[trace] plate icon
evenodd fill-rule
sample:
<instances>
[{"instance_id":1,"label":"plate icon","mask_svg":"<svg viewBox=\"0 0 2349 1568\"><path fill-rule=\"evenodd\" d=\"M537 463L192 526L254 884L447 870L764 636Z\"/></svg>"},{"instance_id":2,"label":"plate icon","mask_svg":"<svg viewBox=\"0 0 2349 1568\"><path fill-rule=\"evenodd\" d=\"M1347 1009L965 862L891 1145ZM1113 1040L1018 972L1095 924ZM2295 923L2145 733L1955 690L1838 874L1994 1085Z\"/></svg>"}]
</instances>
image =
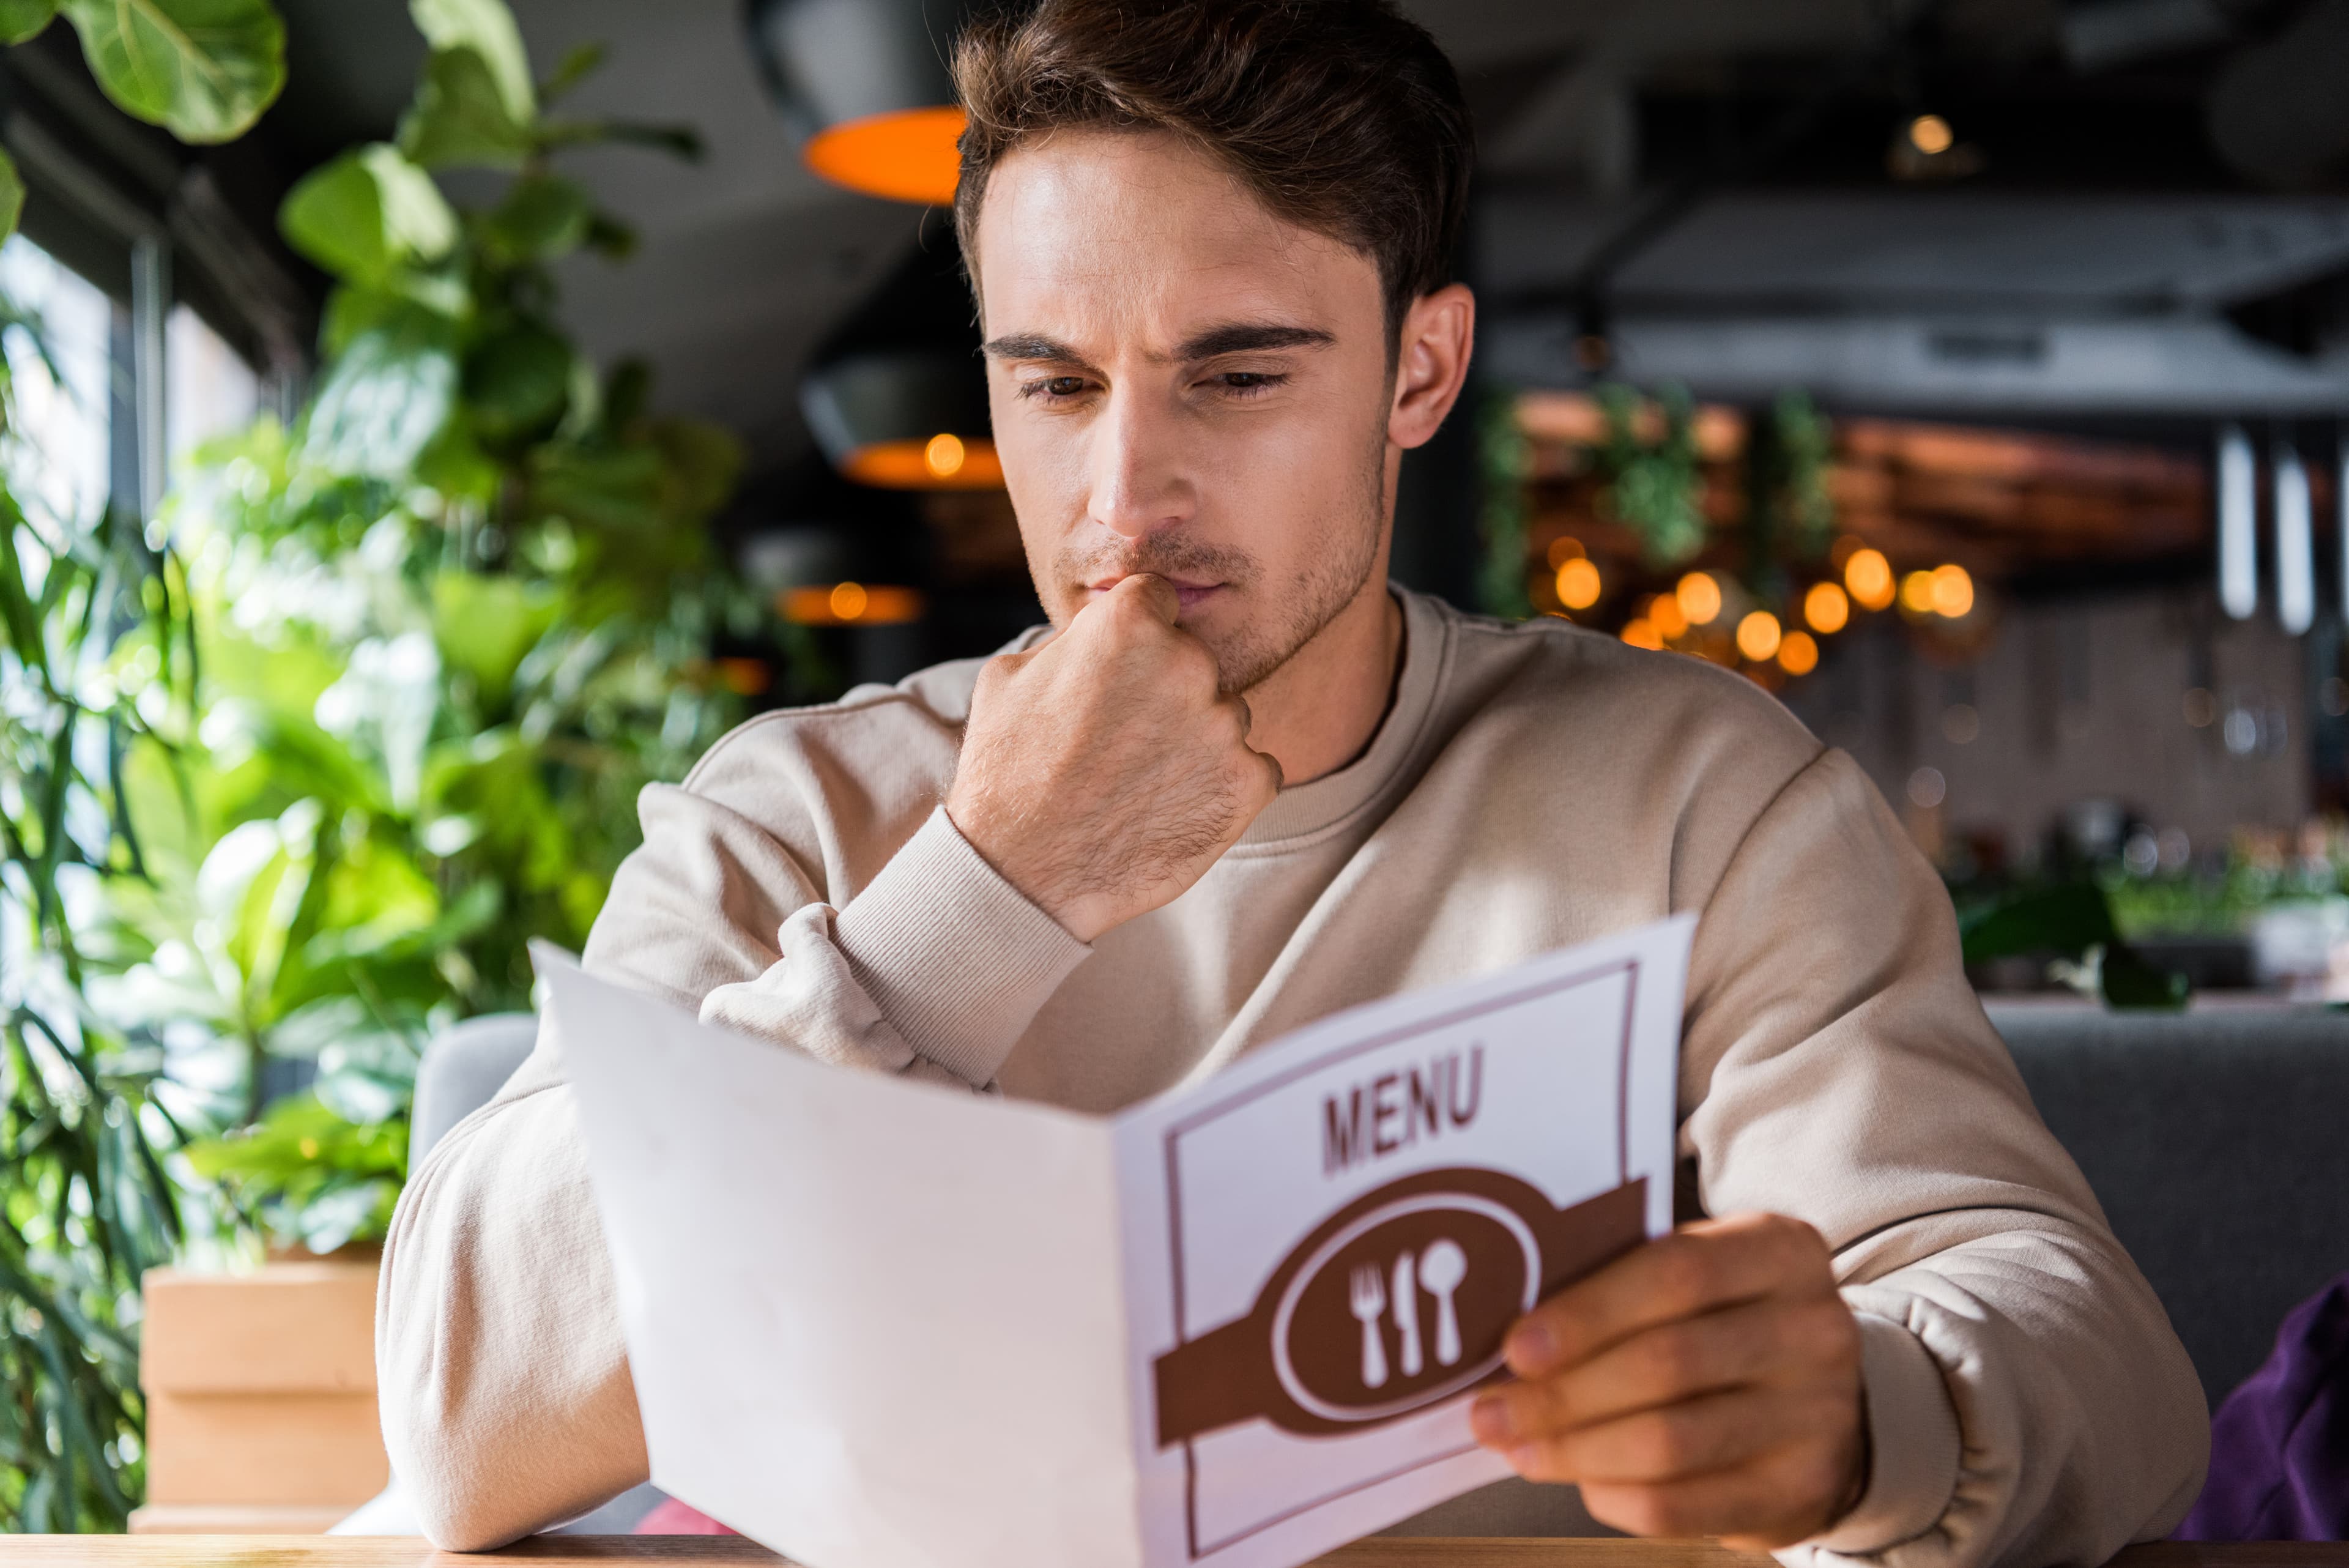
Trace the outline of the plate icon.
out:
<instances>
[{"instance_id":1,"label":"plate icon","mask_svg":"<svg viewBox=\"0 0 2349 1568\"><path fill-rule=\"evenodd\" d=\"M1358 1430L1409 1414L1503 1376L1502 1343L1509 1326L1540 1300L1639 1243L1645 1236L1646 1182L1643 1178L1560 1210L1521 1179L1487 1168L1454 1168L1407 1176L1352 1200L1299 1240L1265 1282L1249 1314L1178 1346L1154 1362L1159 1440L1163 1447L1254 1417L1304 1436Z\"/></svg>"}]
</instances>

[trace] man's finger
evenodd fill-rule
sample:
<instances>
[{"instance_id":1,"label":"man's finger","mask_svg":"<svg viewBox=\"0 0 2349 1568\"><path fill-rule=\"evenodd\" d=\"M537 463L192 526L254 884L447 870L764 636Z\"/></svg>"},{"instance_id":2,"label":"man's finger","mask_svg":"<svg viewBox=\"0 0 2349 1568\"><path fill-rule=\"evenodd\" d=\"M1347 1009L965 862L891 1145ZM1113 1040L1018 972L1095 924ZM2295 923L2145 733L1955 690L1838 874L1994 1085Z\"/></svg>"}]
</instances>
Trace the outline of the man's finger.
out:
<instances>
[{"instance_id":1,"label":"man's finger","mask_svg":"<svg viewBox=\"0 0 2349 1568\"><path fill-rule=\"evenodd\" d=\"M1495 1446L1553 1434L1747 1384L1781 1382L1811 1376L1846 1357L1857 1365L1857 1328L1840 1299L1826 1295L1815 1302L1765 1301L1744 1303L1636 1333L1549 1376L1505 1386L1481 1397L1471 1414L1479 1439Z\"/></svg>"},{"instance_id":2,"label":"man's finger","mask_svg":"<svg viewBox=\"0 0 2349 1568\"><path fill-rule=\"evenodd\" d=\"M1536 1438L1506 1450L1505 1456L1520 1475L1536 1480L1655 1484L1728 1469L1824 1428L1826 1400L1791 1397L1775 1390L1746 1388L1712 1395Z\"/></svg>"},{"instance_id":3,"label":"man's finger","mask_svg":"<svg viewBox=\"0 0 2349 1568\"><path fill-rule=\"evenodd\" d=\"M1688 1538L1713 1535L1735 1551L1763 1552L1794 1544L1832 1526L1854 1499L1844 1495L1832 1474L1835 1458L1821 1445L1799 1444L1777 1449L1734 1469L1655 1484L1586 1481L1580 1489L1584 1506L1599 1521L1639 1535Z\"/></svg>"},{"instance_id":4,"label":"man's finger","mask_svg":"<svg viewBox=\"0 0 2349 1568\"><path fill-rule=\"evenodd\" d=\"M1810 1226L1777 1216L1757 1215L1702 1222L1643 1245L1537 1306L1513 1328L1505 1345L1509 1369L1525 1379L1545 1376L1646 1329L1764 1296L1832 1290L1832 1274L1826 1245Z\"/></svg>"},{"instance_id":5,"label":"man's finger","mask_svg":"<svg viewBox=\"0 0 2349 1568\"><path fill-rule=\"evenodd\" d=\"M1180 617L1181 604L1179 595L1174 586L1165 578L1154 574L1133 574L1123 578L1109 590L1110 595L1127 594L1137 597L1165 625L1174 626Z\"/></svg>"}]
</instances>

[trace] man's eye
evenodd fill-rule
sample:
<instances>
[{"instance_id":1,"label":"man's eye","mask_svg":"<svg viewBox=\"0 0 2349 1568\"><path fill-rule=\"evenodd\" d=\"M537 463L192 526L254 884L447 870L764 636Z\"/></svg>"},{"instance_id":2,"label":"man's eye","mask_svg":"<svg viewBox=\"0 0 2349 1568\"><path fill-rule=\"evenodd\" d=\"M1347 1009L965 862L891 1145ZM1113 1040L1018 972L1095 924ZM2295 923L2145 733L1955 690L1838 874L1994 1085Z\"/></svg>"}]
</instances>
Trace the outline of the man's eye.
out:
<instances>
[{"instance_id":1,"label":"man's eye","mask_svg":"<svg viewBox=\"0 0 2349 1568\"><path fill-rule=\"evenodd\" d=\"M1056 376L1029 382L1022 387L1022 396L1055 400L1068 399L1081 395L1087 385L1084 378L1076 376Z\"/></svg>"},{"instance_id":2,"label":"man's eye","mask_svg":"<svg viewBox=\"0 0 2349 1568\"><path fill-rule=\"evenodd\" d=\"M1284 375L1268 372L1224 372L1214 379L1224 389L1243 395L1261 392L1281 384L1288 378Z\"/></svg>"}]
</instances>

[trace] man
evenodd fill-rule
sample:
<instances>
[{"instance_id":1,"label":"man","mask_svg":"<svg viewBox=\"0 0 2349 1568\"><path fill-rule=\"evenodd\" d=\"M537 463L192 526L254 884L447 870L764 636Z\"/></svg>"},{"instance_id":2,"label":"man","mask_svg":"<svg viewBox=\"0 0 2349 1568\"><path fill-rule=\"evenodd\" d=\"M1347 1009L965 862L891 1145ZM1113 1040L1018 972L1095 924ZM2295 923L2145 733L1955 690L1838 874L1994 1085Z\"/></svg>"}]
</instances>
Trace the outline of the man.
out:
<instances>
[{"instance_id":1,"label":"man","mask_svg":"<svg viewBox=\"0 0 2349 1568\"><path fill-rule=\"evenodd\" d=\"M1453 410L1471 353L1474 302L1449 278L1470 136L1455 79L1425 34L1374 0L1050 0L961 40L956 64L971 123L957 212L986 335L994 431L1050 631L968 662L746 725L709 754L681 787L648 790L644 846L621 873L585 961L590 968L845 1068L903 1073L1105 1112L1214 1070L1258 1043L1332 1011L1678 912L1700 914L1688 993L1679 1106L1687 1224L1538 1307L1512 1333L1515 1383L1480 1397L1473 1425L1532 1483L1575 1483L1598 1520L1633 1531L1916 1563L2095 1562L2185 1511L2201 1479L2205 1407L2160 1309L2024 1092L1967 986L1939 882L1850 762L1747 682L1555 622L1506 627L1392 589L1385 581L1398 462ZM393 1224L378 1324L382 1398L395 1469L448 1545L483 1548L598 1502L647 1472L559 1041L554 1038L418 1171ZM1445 1527L1506 1532L1565 1515L1565 1486L1504 1486L1439 1511Z\"/></svg>"}]
</instances>

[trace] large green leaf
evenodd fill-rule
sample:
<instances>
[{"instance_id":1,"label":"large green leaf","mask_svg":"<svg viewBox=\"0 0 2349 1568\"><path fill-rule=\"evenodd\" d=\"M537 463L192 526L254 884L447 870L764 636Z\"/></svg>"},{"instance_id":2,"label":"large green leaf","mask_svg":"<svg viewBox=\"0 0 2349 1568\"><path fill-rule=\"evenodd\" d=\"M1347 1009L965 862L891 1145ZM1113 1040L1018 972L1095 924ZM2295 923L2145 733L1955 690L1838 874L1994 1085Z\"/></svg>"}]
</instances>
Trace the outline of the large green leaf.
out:
<instances>
[{"instance_id":1,"label":"large green leaf","mask_svg":"<svg viewBox=\"0 0 2349 1568\"><path fill-rule=\"evenodd\" d=\"M483 222L483 236L507 259L519 263L554 261L576 249L587 237L595 213L586 192L571 181L551 176L535 176L516 181L503 202Z\"/></svg>"},{"instance_id":2,"label":"large green leaf","mask_svg":"<svg viewBox=\"0 0 2349 1568\"><path fill-rule=\"evenodd\" d=\"M565 340L543 326L523 321L496 333L480 345L466 359L463 391L474 426L486 441L494 441L543 431L562 416L571 390L574 356Z\"/></svg>"},{"instance_id":3,"label":"large green leaf","mask_svg":"<svg viewBox=\"0 0 2349 1568\"><path fill-rule=\"evenodd\" d=\"M0 0L0 45L12 46L26 42L46 29L58 11L60 0Z\"/></svg>"},{"instance_id":4,"label":"large green leaf","mask_svg":"<svg viewBox=\"0 0 2349 1568\"><path fill-rule=\"evenodd\" d=\"M398 271L446 257L461 235L458 218L429 175L390 145L377 143L346 153L305 176L288 195L280 212L280 228L295 248L338 277L362 285L383 286Z\"/></svg>"},{"instance_id":5,"label":"large green leaf","mask_svg":"<svg viewBox=\"0 0 2349 1568\"><path fill-rule=\"evenodd\" d=\"M504 0L410 0L410 12L415 24L435 51L471 50L484 61L509 119L527 127L537 119L538 108L527 56L516 22Z\"/></svg>"},{"instance_id":6,"label":"large green leaf","mask_svg":"<svg viewBox=\"0 0 2349 1568\"><path fill-rule=\"evenodd\" d=\"M0 242L15 232L20 220L26 198L26 190L20 173L13 161L4 151L0 151Z\"/></svg>"},{"instance_id":7,"label":"large green leaf","mask_svg":"<svg viewBox=\"0 0 2349 1568\"><path fill-rule=\"evenodd\" d=\"M91 71L106 92L124 110L191 142L222 142L242 136L276 98L285 83L285 31L271 0L63 0L63 12L79 33Z\"/></svg>"},{"instance_id":8,"label":"large green leaf","mask_svg":"<svg viewBox=\"0 0 2349 1568\"><path fill-rule=\"evenodd\" d=\"M493 710L502 706L521 661L555 618L559 606L553 590L511 576L448 570L436 576L431 586L433 632L446 667L469 676L479 691L483 707Z\"/></svg>"},{"instance_id":9,"label":"large green leaf","mask_svg":"<svg viewBox=\"0 0 2349 1568\"><path fill-rule=\"evenodd\" d=\"M407 476L419 456L447 423L457 397L459 379L454 325L435 313L409 304L357 336L328 372L311 410L303 455L309 461L339 473L398 480Z\"/></svg>"},{"instance_id":10,"label":"large green leaf","mask_svg":"<svg viewBox=\"0 0 2349 1568\"><path fill-rule=\"evenodd\" d=\"M504 170L519 169L540 149L531 120L513 116L491 64L477 48L464 47L433 51L429 58L414 100L399 124L398 138L400 148L415 161L428 167L481 167Z\"/></svg>"}]
</instances>

